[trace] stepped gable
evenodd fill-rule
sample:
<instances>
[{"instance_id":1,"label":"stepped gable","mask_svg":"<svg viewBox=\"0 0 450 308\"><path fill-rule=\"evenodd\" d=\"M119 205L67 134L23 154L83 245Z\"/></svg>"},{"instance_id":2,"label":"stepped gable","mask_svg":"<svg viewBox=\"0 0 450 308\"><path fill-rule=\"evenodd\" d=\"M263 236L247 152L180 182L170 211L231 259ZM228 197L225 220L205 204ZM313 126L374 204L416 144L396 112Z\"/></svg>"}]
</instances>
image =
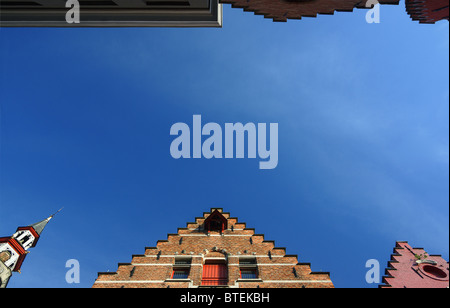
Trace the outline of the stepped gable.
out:
<instances>
[{"instance_id":1,"label":"stepped gable","mask_svg":"<svg viewBox=\"0 0 450 308\"><path fill-rule=\"evenodd\" d=\"M289 19L300 19L304 17L317 17L318 14L333 15L335 11L352 12L354 8L367 8L366 5L367 1L355 0L220 0L219 2L226 4L230 4L235 8L241 8L245 11L252 12L256 15L262 15L266 18L270 18L274 21L286 22ZM379 0L379 4L399 4L399 0Z\"/></svg>"},{"instance_id":2,"label":"stepped gable","mask_svg":"<svg viewBox=\"0 0 450 308\"><path fill-rule=\"evenodd\" d=\"M449 267L448 262L443 259L441 255L428 255L426 251L422 248L413 248L405 241L397 241L386 270L380 288L449 288Z\"/></svg>"},{"instance_id":3,"label":"stepped gable","mask_svg":"<svg viewBox=\"0 0 450 308\"><path fill-rule=\"evenodd\" d=\"M406 0L406 9L408 13L414 21L418 21L421 23L433 24L441 20L449 20L449 0Z\"/></svg>"},{"instance_id":4,"label":"stepped gable","mask_svg":"<svg viewBox=\"0 0 450 308\"><path fill-rule=\"evenodd\" d=\"M206 212L200 217L196 217L194 222L188 222L185 228L179 228L177 233L167 235L167 239L158 241L155 247L146 247L143 255L133 255L130 263L119 263L117 272L99 273L93 288L119 288L124 287L147 288L166 288L170 287L181 288L212 287L245 288L334 288L328 272L312 272L309 263L299 263L296 255L287 255L285 247L276 247L274 241L268 240L261 234L256 234L254 229L247 228L246 224L231 216L221 208L212 208L210 212Z\"/></svg>"}]
</instances>

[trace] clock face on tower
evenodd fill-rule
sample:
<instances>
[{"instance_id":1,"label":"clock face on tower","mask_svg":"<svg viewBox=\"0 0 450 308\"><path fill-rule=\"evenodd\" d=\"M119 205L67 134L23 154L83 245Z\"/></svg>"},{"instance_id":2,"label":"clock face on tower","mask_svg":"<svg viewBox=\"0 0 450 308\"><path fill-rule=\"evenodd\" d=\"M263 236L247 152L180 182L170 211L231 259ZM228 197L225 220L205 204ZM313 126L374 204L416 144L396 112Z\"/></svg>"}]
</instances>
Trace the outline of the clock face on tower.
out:
<instances>
[{"instance_id":1,"label":"clock face on tower","mask_svg":"<svg viewBox=\"0 0 450 308\"><path fill-rule=\"evenodd\" d=\"M7 251L4 251L0 252L0 261L4 262L8 261L11 257L11 252Z\"/></svg>"}]
</instances>

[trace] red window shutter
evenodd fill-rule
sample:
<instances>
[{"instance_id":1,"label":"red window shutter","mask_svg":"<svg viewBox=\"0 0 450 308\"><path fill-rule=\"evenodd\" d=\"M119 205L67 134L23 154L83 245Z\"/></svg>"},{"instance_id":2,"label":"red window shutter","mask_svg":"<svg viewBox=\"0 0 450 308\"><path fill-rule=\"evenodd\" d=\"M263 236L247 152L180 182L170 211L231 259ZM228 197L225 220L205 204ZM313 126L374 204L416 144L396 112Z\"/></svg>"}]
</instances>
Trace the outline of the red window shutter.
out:
<instances>
[{"instance_id":1,"label":"red window shutter","mask_svg":"<svg viewBox=\"0 0 450 308\"><path fill-rule=\"evenodd\" d=\"M227 267L226 264L206 264L203 266L203 270L202 285L227 285L228 279Z\"/></svg>"}]
</instances>

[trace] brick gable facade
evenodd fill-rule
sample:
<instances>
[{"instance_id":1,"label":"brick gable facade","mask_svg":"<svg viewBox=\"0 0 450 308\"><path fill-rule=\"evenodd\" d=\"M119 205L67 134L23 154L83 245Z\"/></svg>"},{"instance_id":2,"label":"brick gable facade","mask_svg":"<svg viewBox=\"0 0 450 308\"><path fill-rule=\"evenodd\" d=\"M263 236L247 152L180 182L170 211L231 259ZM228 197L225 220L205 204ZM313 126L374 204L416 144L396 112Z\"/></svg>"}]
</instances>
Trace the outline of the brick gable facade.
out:
<instances>
[{"instance_id":1,"label":"brick gable facade","mask_svg":"<svg viewBox=\"0 0 450 308\"><path fill-rule=\"evenodd\" d=\"M441 20L449 20L449 0L426 0L428 1L420 0L405 0L406 8L408 13L414 21L418 21L421 23L433 24Z\"/></svg>"},{"instance_id":2,"label":"brick gable facade","mask_svg":"<svg viewBox=\"0 0 450 308\"><path fill-rule=\"evenodd\" d=\"M245 11L253 12L257 15L262 15L266 18L270 18L276 21L286 21L289 19L300 19L304 17L317 17L318 14L332 15L335 11L352 12L356 8L367 8L366 5L367 1L355 0L220 0L219 2L226 4L230 4L236 8L241 8ZM381 4L399 4L399 0L377 0Z\"/></svg>"},{"instance_id":3,"label":"brick gable facade","mask_svg":"<svg viewBox=\"0 0 450 308\"><path fill-rule=\"evenodd\" d=\"M386 276L383 277L383 284L378 287L383 288L449 288L449 264L439 255L428 255L426 251L422 248L413 248L407 242L397 241L387 268L385 271Z\"/></svg>"},{"instance_id":4,"label":"brick gable facade","mask_svg":"<svg viewBox=\"0 0 450 308\"><path fill-rule=\"evenodd\" d=\"M285 248L276 247L274 241L266 241L263 234L255 234L254 229L247 228L245 223L239 222L237 218L231 216L220 208L214 208L209 212L204 213L202 217L197 217L194 222L187 223L187 228L179 228L177 234L169 234L167 240L158 241L156 247L146 247L144 255L133 255L130 263L119 263L117 272L99 273L93 288L119 288L123 287L144 288L185 288L208 287L249 288L334 288L329 273L321 272L312 272L309 263L299 263L296 255L287 255ZM204 224L212 214L219 224L212 223ZM226 220L226 229L221 229L223 225L220 216Z\"/></svg>"}]
</instances>

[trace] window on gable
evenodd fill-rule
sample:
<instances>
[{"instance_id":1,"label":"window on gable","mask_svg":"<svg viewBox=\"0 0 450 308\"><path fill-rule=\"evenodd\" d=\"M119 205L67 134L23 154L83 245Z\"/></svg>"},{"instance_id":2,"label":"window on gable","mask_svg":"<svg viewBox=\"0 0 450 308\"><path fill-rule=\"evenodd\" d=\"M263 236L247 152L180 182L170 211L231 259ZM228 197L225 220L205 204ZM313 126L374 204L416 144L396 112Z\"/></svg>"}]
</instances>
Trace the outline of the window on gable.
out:
<instances>
[{"instance_id":1,"label":"window on gable","mask_svg":"<svg viewBox=\"0 0 450 308\"><path fill-rule=\"evenodd\" d=\"M222 222L218 219L214 219L210 221L209 230L212 231L222 231Z\"/></svg>"},{"instance_id":2,"label":"window on gable","mask_svg":"<svg viewBox=\"0 0 450 308\"><path fill-rule=\"evenodd\" d=\"M202 282L202 286L222 286L227 285L228 281L228 271L227 264L222 262L218 262L210 261L212 262L207 262L203 265Z\"/></svg>"},{"instance_id":3,"label":"window on gable","mask_svg":"<svg viewBox=\"0 0 450 308\"><path fill-rule=\"evenodd\" d=\"M240 273L240 278L243 279L257 279L258 277L258 272L257 261L256 257L241 257L240 259L239 257Z\"/></svg>"},{"instance_id":4,"label":"window on gable","mask_svg":"<svg viewBox=\"0 0 450 308\"><path fill-rule=\"evenodd\" d=\"M227 229L227 225L228 223L226 218L217 210L216 210L205 220L204 225L204 229L209 232L214 231L218 232L222 232Z\"/></svg>"},{"instance_id":5,"label":"window on gable","mask_svg":"<svg viewBox=\"0 0 450 308\"><path fill-rule=\"evenodd\" d=\"M178 257L176 258L175 259L175 265L191 265L192 262L192 258L190 257Z\"/></svg>"},{"instance_id":6,"label":"window on gable","mask_svg":"<svg viewBox=\"0 0 450 308\"><path fill-rule=\"evenodd\" d=\"M176 269L173 271L172 278L173 279L187 279L189 276L189 270L187 269Z\"/></svg>"},{"instance_id":7,"label":"window on gable","mask_svg":"<svg viewBox=\"0 0 450 308\"><path fill-rule=\"evenodd\" d=\"M256 279L258 278L258 274L256 269L241 269L241 278L244 279Z\"/></svg>"}]
</instances>

